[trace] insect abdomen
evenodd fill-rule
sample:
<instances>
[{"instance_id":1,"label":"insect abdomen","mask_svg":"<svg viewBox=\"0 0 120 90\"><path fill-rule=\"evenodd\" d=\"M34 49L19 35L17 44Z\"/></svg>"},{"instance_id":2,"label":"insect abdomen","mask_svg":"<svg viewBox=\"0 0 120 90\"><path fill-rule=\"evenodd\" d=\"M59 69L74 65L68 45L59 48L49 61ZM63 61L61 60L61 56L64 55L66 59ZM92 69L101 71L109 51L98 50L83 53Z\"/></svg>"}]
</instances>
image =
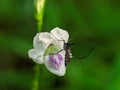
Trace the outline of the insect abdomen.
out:
<instances>
[{"instance_id":1,"label":"insect abdomen","mask_svg":"<svg viewBox=\"0 0 120 90\"><path fill-rule=\"evenodd\" d=\"M70 56L69 52L66 51L65 58L65 66L67 66L69 62L70 58Z\"/></svg>"}]
</instances>

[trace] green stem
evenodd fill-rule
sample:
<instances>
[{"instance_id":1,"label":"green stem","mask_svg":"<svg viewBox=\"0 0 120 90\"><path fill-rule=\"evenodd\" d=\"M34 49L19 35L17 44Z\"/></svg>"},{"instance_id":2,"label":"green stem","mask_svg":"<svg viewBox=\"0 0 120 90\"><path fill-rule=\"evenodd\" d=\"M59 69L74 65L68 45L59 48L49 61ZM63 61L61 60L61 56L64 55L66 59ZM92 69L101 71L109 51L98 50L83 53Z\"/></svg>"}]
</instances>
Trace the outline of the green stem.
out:
<instances>
[{"instance_id":1,"label":"green stem","mask_svg":"<svg viewBox=\"0 0 120 90\"><path fill-rule=\"evenodd\" d=\"M34 1L35 5L35 12L34 16L35 14L35 18L37 21L37 28L38 26L37 31L40 32L41 32L42 29L43 17L44 12L45 0L34 0L35 2ZM40 69L40 65L38 64L36 64L34 69L35 71L34 79L33 81L33 85L32 88L33 86L32 90L39 90L39 83Z\"/></svg>"},{"instance_id":2,"label":"green stem","mask_svg":"<svg viewBox=\"0 0 120 90\"><path fill-rule=\"evenodd\" d=\"M34 69L35 71L34 79L33 84L32 90L39 90L39 77L40 73L39 68L40 70L40 65L38 64L36 64Z\"/></svg>"},{"instance_id":3,"label":"green stem","mask_svg":"<svg viewBox=\"0 0 120 90\"><path fill-rule=\"evenodd\" d=\"M36 31L41 32L42 28L43 18L45 3L45 0L34 0L35 2L34 1L35 7L35 11L34 15L36 20L37 20L37 24L38 30Z\"/></svg>"},{"instance_id":4,"label":"green stem","mask_svg":"<svg viewBox=\"0 0 120 90\"><path fill-rule=\"evenodd\" d=\"M38 28L38 32L41 32L42 28L42 22L38 22L37 24L38 26L37 30Z\"/></svg>"}]
</instances>

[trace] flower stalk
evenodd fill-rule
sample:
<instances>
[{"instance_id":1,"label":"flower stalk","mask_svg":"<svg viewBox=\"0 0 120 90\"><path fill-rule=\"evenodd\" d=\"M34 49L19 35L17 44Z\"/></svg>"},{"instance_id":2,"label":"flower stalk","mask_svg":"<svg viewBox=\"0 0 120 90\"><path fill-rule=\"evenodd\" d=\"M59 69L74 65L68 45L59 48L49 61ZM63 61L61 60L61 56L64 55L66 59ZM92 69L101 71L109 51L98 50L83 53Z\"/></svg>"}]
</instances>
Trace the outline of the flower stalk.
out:
<instances>
[{"instance_id":1,"label":"flower stalk","mask_svg":"<svg viewBox=\"0 0 120 90\"><path fill-rule=\"evenodd\" d=\"M37 21L37 31L40 32L41 32L42 29L43 17L44 12L45 0L34 0L34 7L35 13L34 11L34 16ZM39 81L40 69L40 65L36 63L34 70L35 70L34 80L33 81L32 90L39 90Z\"/></svg>"},{"instance_id":2,"label":"flower stalk","mask_svg":"<svg viewBox=\"0 0 120 90\"><path fill-rule=\"evenodd\" d=\"M35 8L34 10L35 10L34 14L36 21L37 19L38 32L41 32L42 28L43 18L45 3L45 0L34 0L34 4Z\"/></svg>"},{"instance_id":3,"label":"flower stalk","mask_svg":"<svg viewBox=\"0 0 120 90\"><path fill-rule=\"evenodd\" d=\"M32 90L39 90L39 77L40 73L39 68L40 70L40 65L38 64L36 64L34 68L35 72L33 84Z\"/></svg>"}]
</instances>

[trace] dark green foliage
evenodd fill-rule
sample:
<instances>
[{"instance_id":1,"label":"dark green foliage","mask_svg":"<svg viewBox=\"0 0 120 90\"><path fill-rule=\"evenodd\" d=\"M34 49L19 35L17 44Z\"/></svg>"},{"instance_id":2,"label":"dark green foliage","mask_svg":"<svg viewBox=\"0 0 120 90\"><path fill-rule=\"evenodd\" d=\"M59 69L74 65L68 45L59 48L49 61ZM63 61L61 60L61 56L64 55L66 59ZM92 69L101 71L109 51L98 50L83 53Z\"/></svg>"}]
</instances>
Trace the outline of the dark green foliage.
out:
<instances>
[{"instance_id":1,"label":"dark green foliage","mask_svg":"<svg viewBox=\"0 0 120 90\"><path fill-rule=\"evenodd\" d=\"M63 77L59 77L52 74L42 65L40 71L40 82L39 86L40 90L120 90L120 32L120 0L47 0L45 9L43 25L43 31L49 31L55 27L59 27L69 31L70 38L82 44L87 43L91 47L95 44L95 50L87 57L81 60L78 60L72 57L70 64L68 65L66 75ZM33 38L37 31L37 24L34 18L33 0L0 0L0 90L30 90L32 86L34 73L33 68L35 64L32 60L28 58L27 52L32 46L32 42Z\"/></svg>"}]
</instances>

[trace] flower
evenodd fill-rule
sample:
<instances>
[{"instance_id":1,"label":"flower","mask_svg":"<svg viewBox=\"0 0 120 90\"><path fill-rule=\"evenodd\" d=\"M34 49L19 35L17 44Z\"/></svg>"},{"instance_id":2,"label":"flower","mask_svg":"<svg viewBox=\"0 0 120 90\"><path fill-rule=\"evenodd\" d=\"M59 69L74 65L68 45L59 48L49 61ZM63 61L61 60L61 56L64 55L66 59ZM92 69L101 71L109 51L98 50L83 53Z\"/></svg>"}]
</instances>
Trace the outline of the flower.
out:
<instances>
[{"instance_id":1,"label":"flower","mask_svg":"<svg viewBox=\"0 0 120 90\"><path fill-rule=\"evenodd\" d=\"M28 53L29 56L32 60L33 58L33 61L39 64L45 64L46 68L51 72L59 76L63 76L64 75L66 71L65 62L65 51L63 47L64 47L64 43L67 43L68 41L69 36L68 32L64 30L57 27L55 28L54 29L50 31L50 33L47 32L37 33L35 37L34 36L33 44L34 48L29 50Z\"/></svg>"}]
</instances>

